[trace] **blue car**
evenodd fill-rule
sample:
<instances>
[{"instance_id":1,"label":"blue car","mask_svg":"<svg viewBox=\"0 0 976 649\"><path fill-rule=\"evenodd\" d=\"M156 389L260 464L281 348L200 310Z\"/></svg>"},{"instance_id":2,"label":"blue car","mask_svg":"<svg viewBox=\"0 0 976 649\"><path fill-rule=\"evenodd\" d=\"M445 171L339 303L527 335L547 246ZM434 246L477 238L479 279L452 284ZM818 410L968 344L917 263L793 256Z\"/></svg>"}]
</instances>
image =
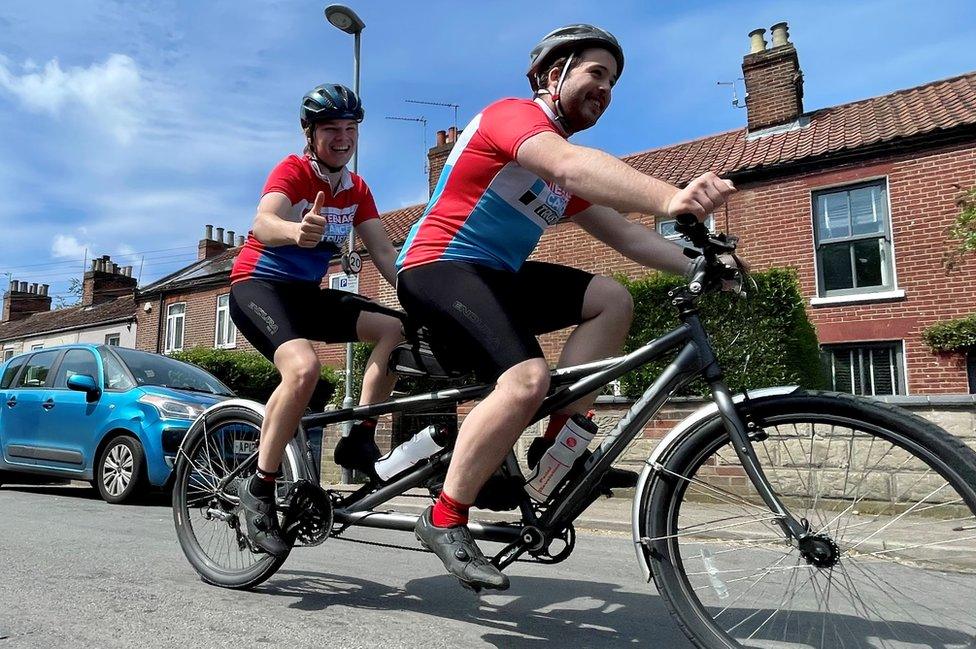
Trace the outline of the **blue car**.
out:
<instances>
[{"instance_id":1,"label":"blue car","mask_svg":"<svg viewBox=\"0 0 976 649\"><path fill-rule=\"evenodd\" d=\"M0 482L14 482L13 473L27 473L59 478L91 481L105 501L118 504L132 499L149 486L167 486L178 448L191 422L209 406L234 395L230 389L213 376L198 367L160 355L113 346L76 344L42 349L13 357L0 367Z\"/></svg>"}]
</instances>

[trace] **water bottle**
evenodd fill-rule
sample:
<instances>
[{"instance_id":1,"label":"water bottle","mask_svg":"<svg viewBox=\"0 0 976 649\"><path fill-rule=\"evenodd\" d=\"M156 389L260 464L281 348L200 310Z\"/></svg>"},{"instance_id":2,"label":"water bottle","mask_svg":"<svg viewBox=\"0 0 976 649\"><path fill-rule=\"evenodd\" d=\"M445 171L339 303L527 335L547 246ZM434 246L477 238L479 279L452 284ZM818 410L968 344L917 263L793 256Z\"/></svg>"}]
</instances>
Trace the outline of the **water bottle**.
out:
<instances>
[{"instance_id":1,"label":"water bottle","mask_svg":"<svg viewBox=\"0 0 976 649\"><path fill-rule=\"evenodd\" d=\"M431 424L375 462L374 468L379 478L384 482L444 448L449 441L448 430Z\"/></svg>"},{"instance_id":2,"label":"water bottle","mask_svg":"<svg viewBox=\"0 0 976 649\"><path fill-rule=\"evenodd\" d=\"M545 502L556 487L567 474L575 462L583 453L598 431L598 426L590 419L580 414L574 414L561 429L552 445L542 457L525 485L526 492L538 502Z\"/></svg>"}]
</instances>

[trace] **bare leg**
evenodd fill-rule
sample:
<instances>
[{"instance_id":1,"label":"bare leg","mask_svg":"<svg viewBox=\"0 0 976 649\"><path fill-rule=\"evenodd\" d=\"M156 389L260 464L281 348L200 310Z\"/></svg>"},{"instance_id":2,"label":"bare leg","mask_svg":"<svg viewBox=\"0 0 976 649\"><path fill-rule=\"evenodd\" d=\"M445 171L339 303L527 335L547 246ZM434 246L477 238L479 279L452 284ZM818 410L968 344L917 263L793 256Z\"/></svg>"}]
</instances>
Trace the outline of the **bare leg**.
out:
<instances>
[{"instance_id":1,"label":"bare leg","mask_svg":"<svg viewBox=\"0 0 976 649\"><path fill-rule=\"evenodd\" d=\"M396 382L397 376L388 370L388 359L393 348L403 340L400 321L386 315L362 312L357 322L357 335L360 340L375 343L375 346L368 360L363 379L362 392L359 403L365 405L385 400L389 397Z\"/></svg>"},{"instance_id":2,"label":"bare leg","mask_svg":"<svg viewBox=\"0 0 976 649\"><path fill-rule=\"evenodd\" d=\"M584 320L571 334L564 347L558 363L559 367L571 366L609 357L619 352L625 341L633 318L633 300L627 289L613 279L597 275L590 283L585 294L582 316ZM598 393L594 392L560 410L568 414L584 413L593 403Z\"/></svg>"},{"instance_id":3,"label":"bare leg","mask_svg":"<svg viewBox=\"0 0 976 649\"><path fill-rule=\"evenodd\" d=\"M538 358L525 361L509 369L500 376L494 390L472 410L462 423L444 485L444 492L459 502L467 503L473 502L484 483L500 465L545 397L549 384L549 372L546 360Z\"/></svg>"},{"instance_id":4,"label":"bare leg","mask_svg":"<svg viewBox=\"0 0 976 649\"><path fill-rule=\"evenodd\" d=\"M267 402L261 434L258 459L258 467L267 472L277 472L285 448L296 432L300 419L306 408L319 379L320 363L310 342L305 339L295 339L282 344L274 355L275 365L281 374L282 380Z\"/></svg>"}]
</instances>

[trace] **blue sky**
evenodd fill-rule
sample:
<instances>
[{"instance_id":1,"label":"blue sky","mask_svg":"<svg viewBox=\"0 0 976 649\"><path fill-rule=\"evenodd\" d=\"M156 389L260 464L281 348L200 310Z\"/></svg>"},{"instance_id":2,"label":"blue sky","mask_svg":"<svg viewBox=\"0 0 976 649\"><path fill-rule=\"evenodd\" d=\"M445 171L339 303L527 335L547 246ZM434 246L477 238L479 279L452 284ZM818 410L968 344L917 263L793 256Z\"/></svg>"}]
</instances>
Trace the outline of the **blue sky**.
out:
<instances>
[{"instance_id":1,"label":"blue sky","mask_svg":"<svg viewBox=\"0 0 976 649\"><path fill-rule=\"evenodd\" d=\"M145 284L192 261L206 223L246 233L266 175L278 160L302 147L296 112L301 95L320 81L352 84L352 38L330 26L322 16L325 4L300 0L104 0L52 1L4 0L0 16L0 288L6 289L6 272L17 280L52 284L52 293L63 293L71 276L81 276L83 257L109 254L121 265L133 265ZM976 69L976 2L878 2L721 2L577 1L408 2L348 1L366 23L362 49L362 90L367 116L362 128L359 168L384 211L424 201L427 195L421 125L384 119L388 116L426 117L428 143L454 120L451 109L404 103L413 99L460 104L459 126L497 97L528 95L524 72L529 48L549 29L570 22L592 22L615 32L625 49L628 64L608 111L598 125L573 140L622 155L742 127L746 111L730 107L731 90L715 83L739 78L750 30L788 20L805 79L804 108L810 110L870 97Z\"/></svg>"}]
</instances>

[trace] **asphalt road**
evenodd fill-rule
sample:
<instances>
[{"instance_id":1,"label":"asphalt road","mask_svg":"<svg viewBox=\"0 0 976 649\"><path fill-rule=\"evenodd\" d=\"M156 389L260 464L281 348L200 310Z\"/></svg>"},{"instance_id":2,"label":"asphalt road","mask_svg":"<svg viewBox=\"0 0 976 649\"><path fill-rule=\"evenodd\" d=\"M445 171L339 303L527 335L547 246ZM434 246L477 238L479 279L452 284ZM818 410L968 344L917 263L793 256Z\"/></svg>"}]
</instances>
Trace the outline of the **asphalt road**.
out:
<instances>
[{"instance_id":1,"label":"asphalt road","mask_svg":"<svg viewBox=\"0 0 976 649\"><path fill-rule=\"evenodd\" d=\"M73 486L3 486L0 497L0 648L221 647L506 647L615 647L652 646L682 649L691 646L672 621L653 586L642 581L629 536L623 533L581 533L576 552L563 564L548 566L519 563L508 569L513 585L506 593L477 597L446 575L433 555L358 544L332 538L320 547L296 550L276 576L251 593L225 590L203 584L186 561L176 540L168 500L158 496L139 506L111 506L98 499L92 489ZM356 531L356 538L418 546L410 534L373 530Z\"/></svg>"}]
</instances>

